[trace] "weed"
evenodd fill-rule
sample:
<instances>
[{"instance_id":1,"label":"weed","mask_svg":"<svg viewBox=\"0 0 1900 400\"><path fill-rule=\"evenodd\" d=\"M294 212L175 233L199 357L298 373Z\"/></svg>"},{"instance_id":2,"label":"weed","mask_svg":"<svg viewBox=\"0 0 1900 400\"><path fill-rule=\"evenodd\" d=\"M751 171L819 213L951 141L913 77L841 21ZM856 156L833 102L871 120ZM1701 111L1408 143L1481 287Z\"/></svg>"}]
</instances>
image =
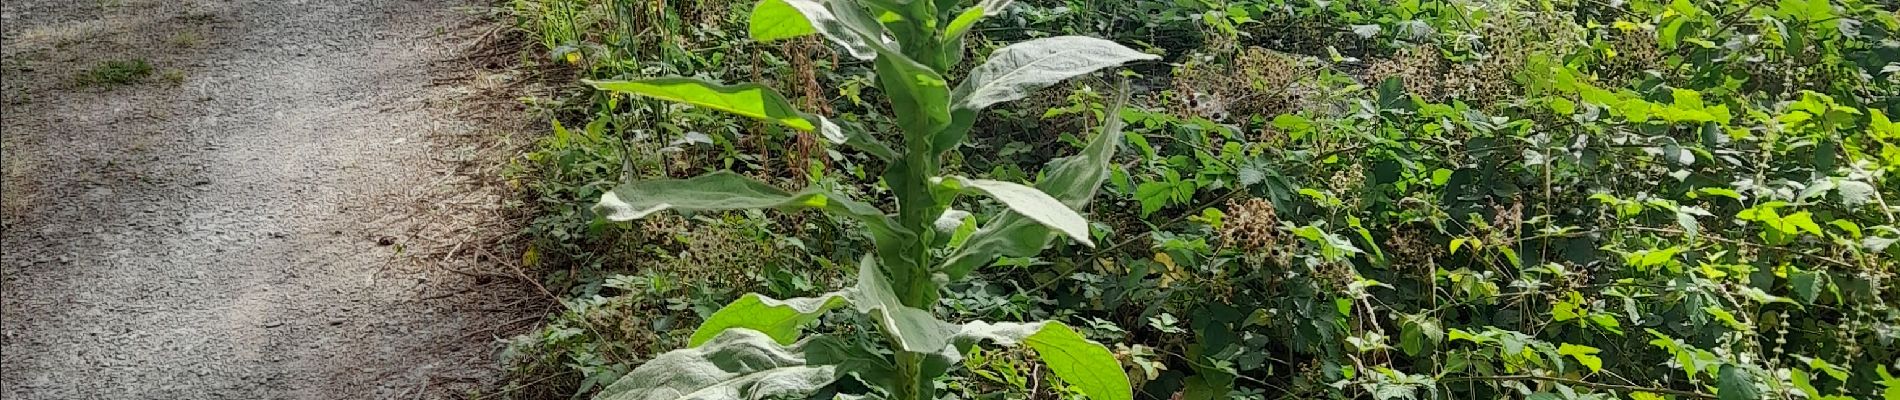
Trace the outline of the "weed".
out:
<instances>
[{"instance_id":1,"label":"weed","mask_svg":"<svg viewBox=\"0 0 1900 400\"><path fill-rule=\"evenodd\" d=\"M179 32L171 36L168 41L175 47L184 48L196 48L203 44L204 38L199 32L191 30Z\"/></svg>"},{"instance_id":2,"label":"weed","mask_svg":"<svg viewBox=\"0 0 1900 400\"><path fill-rule=\"evenodd\" d=\"M161 78L168 84L172 86L177 86L183 84L187 77L186 72L180 69L174 68L168 68L161 73Z\"/></svg>"},{"instance_id":3,"label":"weed","mask_svg":"<svg viewBox=\"0 0 1900 400\"><path fill-rule=\"evenodd\" d=\"M128 60L115 60L103 61L82 72L76 79L81 86L113 86L130 84L138 82L150 76L153 71L152 65L144 59L130 59Z\"/></svg>"},{"instance_id":4,"label":"weed","mask_svg":"<svg viewBox=\"0 0 1900 400\"><path fill-rule=\"evenodd\" d=\"M1021 344L1037 351L1055 376L1074 384L1078 392L1099 400L1132 399L1129 381L1107 348L1082 336L1061 322L953 324L932 315L946 282L955 282L1000 258L1033 256L1062 236L1092 247L1088 221L1074 209L1086 205L1108 176L1109 162L1122 142L1120 112L1126 97L1104 111L1105 126L1078 155L1053 161L1036 187L1004 181L966 178L943 171L942 155L964 144L981 110L1072 78L1132 61L1158 59L1110 41L1082 36L1062 36L1025 41L995 51L952 90L944 74L963 59L962 43L975 21L1002 10L920 2L899 10L875 0L765 0L752 16L752 38L765 42L822 34L855 58L876 63L874 74L886 90L903 141L892 148L859 124L836 124L823 117L799 111L783 95L761 84L723 85L686 77L588 82L598 89L705 107L826 137L889 163L883 175L897 206L893 214L821 185L792 193L726 170L687 179L640 180L626 183L603 195L593 211L613 221L636 221L663 210L698 211L813 208L860 223L876 245L860 257L856 289L782 301L751 293L712 314L694 333L688 349L671 351L628 373L602 396L641 396L645 393L713 390L719 387L753 385L730 374L680 373L740 364L739 375L799 375L798 380L710 398L735 398L810 394L835 381L860 382L897 400L936 400L936 381L971 347L987 340L1006 346ZM800 341L800 326L850 304L867 323L860 330L880 332L880 337L814 335ZM980 229L963 219L971 214L951 209L960 194L991 199L1008 206ZM963 245L940 232L969 229ZM888 10L897 21L879 23L875 10ZM795 356L808 351L821 352L808 360ZM784 359L759 357L779 353L794 355ZM772 7L795 1L800 7Z\"/></svg>"}]
</instances>

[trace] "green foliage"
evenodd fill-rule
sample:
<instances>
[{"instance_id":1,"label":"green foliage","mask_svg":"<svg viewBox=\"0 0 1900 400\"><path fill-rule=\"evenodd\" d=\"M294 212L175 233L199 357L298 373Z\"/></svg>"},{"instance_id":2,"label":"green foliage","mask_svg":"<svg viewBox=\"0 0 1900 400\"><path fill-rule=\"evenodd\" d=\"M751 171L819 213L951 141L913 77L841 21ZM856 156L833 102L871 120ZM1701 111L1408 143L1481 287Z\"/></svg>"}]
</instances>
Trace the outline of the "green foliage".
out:
<instances>
[{"instance_id":1,"label":"green foliage","mask_svg":"<svg viewBox=\"0 0 1900 400\"><path fill-rule=\"evenodd\" d=\"M143 59L130 59L128 60L109 60L100 62L85 70L78 75L76 80L79 84L87 86L114 86L135 83L143 80L152 74L153 68L149 62Z\"/></svg>"},{"instance_id":2,"label":"green foliage","mask_svg":"<svg viewBox=\"0 0 1900 400\"><path fill-rule=\"evenodd\" d=\"M809 326L846 341L870 339L900 377L911 360L942 391L970 398L1043 398L1096 392L1030 342L983 339L977 332L1000 329L1024 338L1049 327L947 321L1056 320L1083 339L1135 344L1087 367L1133 370L1129 389L1146 398L1216 399L1317 398L1892 398L1900 391L1894 371L1900 314L1893 295L1900 129L1889 117L1900 111L1900 27L1891 4L1857 1L1428 2L1424 1L1042 1L930 10L932 3L784 1L750 4L753 38L780 46L817 33L841 49L839 62L819 65L817 97L777 81L788 103L838 124L836 142L859 151L828 154L820 175L769 184L774 201L755 207L832 209L830 199L855 199L880 211L794 225L751 214L718 214L843 243L810 262L841 272L874 241L873 262L853 288L787 308L750 295L733 307L786 318L758 318L779 345ZM732 150L742 134L773 138L811 128L771 123L755 130L682 107L619 107L617 129L678 134L716 132L688 164L661 174L684 178L701 165L730 167L754 176L783 176ZM653 52L639 63L602 59L595 79L678 74L734 80L792 74L757 42L688 30L642 43L724 42L682 63ZM1050 69L1093 71L1091 56L1113 65L1152 52L1171 62L1135 65L1133 107L1121 108L1094 91L1095 81L1022 80L1020 86L976 83L1058 52L1089 54ZM1047 198L964 196L978 180L1030 183ZM1144 52L1078 50L1081 33L1137 45ZM859 376L874 394L912 381ZM985 97L1014 101L1027 111L983 110ZM752 70L710 59L741 60L763 53ZM956 66L966 53L990 58L967 69ZM807 194L827 199L823 204L778 201ZM900 21L936 21L930 29L906 28ZM723 31L747 32L734 18Z\"/></svg>"},{"instance_id":3,"label":"green foliage","mask_svg":"<svg viewBox=\"0 0 1900 400\"><path fill-rule=\"evenodd\" d=\"M986 194L1004 204L1016 215L1089 245L1088 223L1069 204L1039 189L1007 182L939 175L941 154L961 143L978 111L992 104L1022 98L1028 91L1123 62L1155 58L1100 39L1049 38L999 50L953 93L942 75L961 54L959 32L936 31L950 5L843 0L765 0L755 10L752 22L781 24L751 29L757 40L778 40L819 32L860 59L874 60L877 80L886 91L903 137L902 151L884 155L892 164L883 176L897 202L896 219L869 205L817 189L792 194L726 171L683 180L649 180L626 183L605 194L595 210L609 221L632 221L669 208L687 211L810 207L858 219L876 244L876 256L865 255L855 291L825 298L778 301L750 295L712 315L692 340L709 348L672 351L624 376L598 398L745 398L781 394L805 395L848 376L875 389L874 395L921 400L937 398L934 381L968 349L970 340L953 339L968 336L1009 344L1025 342L1048 362L1052 371L1089 397L1108 400L1132 398L1127 378L1107 349L1058 324L1046 323L1033 330L957 325L939 320L930 310L941 293L936 275L945 273L929 249L938 245L936 229L958 192ZM800 325L847 300L883 334L890 355L874 357L895 369L840 372L816 361L787 356L760 360L734 359L743 355L774 354L770 348L725 352L727 332L761 332L783 344ZM599 89L700 106L805 130L838 131L824 119L794 111L784 97L762 85L725 86L681 78L589 82ZM1043 246L1047 236L988 238L999 234L1038 233L1011 229L974 231L969 241L1012 240L1015 246ZM1051 174L1086 176L1081 169L1103 170L1114 149L1112 143L1090 162L1058 164ZM1057 182L1053 185L1089 185L1060 193L1092 193L1100 178L1081 182ZM706 367L736 364L756 370L698 372ZM826 134L832 140L876 140L872 135ZM759 387L783 392L749 393L735 389ZM902 53L885 43L885 36L895 36ZM896 18L872 19L873 9ZM802 14L806 25L799 25L788 13ZM976 253L971 259L997 257L995 253ZM1111 130L1099 135L1112 138L1121 133Z\"/></svg>"},{"instance_id":4,"label":"green foliage","mask_svg":"<svg viewBox=\"0 0 1900 400\"><path fill-rule=\"evenodd\" d=\"M607 400L628 400L765 398L784 395L798 395L814 391L847 373L870 375L889 374L888 365L878 365L878 358L864 349L853 349L847 344L826 336L814 336L789 346L780 345L757 331L734 329L725 332L698 347L664 354L629 372L626 376L600 392L595 398Z\"/></svg>"}]
</instances>

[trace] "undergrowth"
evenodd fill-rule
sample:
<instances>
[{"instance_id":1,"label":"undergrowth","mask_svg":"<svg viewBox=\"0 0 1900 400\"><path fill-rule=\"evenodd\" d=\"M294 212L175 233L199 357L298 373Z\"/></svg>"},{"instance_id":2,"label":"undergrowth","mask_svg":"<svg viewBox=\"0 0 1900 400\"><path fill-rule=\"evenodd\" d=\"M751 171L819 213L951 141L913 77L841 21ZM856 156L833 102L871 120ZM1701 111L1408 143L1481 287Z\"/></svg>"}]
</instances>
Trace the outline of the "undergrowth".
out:
<instances>
[{"instance_id":1,"label":"undergrowth","mask_svg":"<svg viewBox=\"0 0 1900 400\"><path fill-rule=\"evenodd\" d=\"M147 61L143 59L129 59L127 60L112 60L102 61L83 71L75 79L81 86L114 86L130 84L144 80L153 73L153 66Z\"/></svg>"},{"instance_id":2,"label":"undergrowth","mask_svg":"<svg viewBox=\"0 0 1900 400\"><path fill-rule=\"evenodd\" d=\"M971 142L945 156L944 170L997 180L1034 181L1048 159L1074 153L1105 116L1127 122L1127 146L1088 214L1096 248L1059 244L1038 256L1002 259L947 287L935 311L951 320L1063 320L1097 342L1113 343L1141 398L1520 398L1741 399L1899 398L1900 301L1894 292L1900 157L1900 44L1893 4L1857 1L1531 1L1042 1L1018 2L974 31L966 57L978 60L1004 43L1065 34L1096 35L1166 57L1121 73L1134 81L1133 107L1109 117L1107 76L1051 88L978 120ZM688 176L728 168L785 189L821 185L871 199L889 191L876 174L885 162L802 132L588 90L577 85L551 100L552 134L517 163L513 177L533 195L535 248L527 257L569 301L550 324L509 347L517 377L507 394L532 398L588 396L659 353L681 347L699 321L745 292L796 298L841 285L868 243L851 222L815 213L712 213L647 220L628 227L602 222L587 207L624 178ZM877 128L894 124L868 63L855 61L815 40L762 44L745 38L749 1L517 0L509 9L543 48L524 61L579 78L618 79L677 75L767 83L808 112ZM971 353L941 385L958 398L1063 398L1077 396L1020 349ZM968 224L976 227L1001 206L978 203ZM851 324L820 322L817 331L845 329Z\"/></svg>"}]
</instances>

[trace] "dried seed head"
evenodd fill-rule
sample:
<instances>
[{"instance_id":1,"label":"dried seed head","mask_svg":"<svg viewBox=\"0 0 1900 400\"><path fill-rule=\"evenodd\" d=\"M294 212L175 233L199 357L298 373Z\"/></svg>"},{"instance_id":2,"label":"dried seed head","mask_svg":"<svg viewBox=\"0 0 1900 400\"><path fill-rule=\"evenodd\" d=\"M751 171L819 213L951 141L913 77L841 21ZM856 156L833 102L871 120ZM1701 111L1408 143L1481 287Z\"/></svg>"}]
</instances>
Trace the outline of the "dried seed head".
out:
<instances>
[{"instance_id":1,"label":"dried seed head","mask_svg":"<svg viewBox=\"0 0 1900 400\"><path fill-rule=\"evenodd\" d=\"M1259 198L1251 198L1241 201L1230 201L1227 206L1227 219L1220 232L1220 237L1226 245L1249 251L1275 250L1281 240L1277 232L1278 221L1275 208L1270 202Z\"/></svg>"}]
</instances>

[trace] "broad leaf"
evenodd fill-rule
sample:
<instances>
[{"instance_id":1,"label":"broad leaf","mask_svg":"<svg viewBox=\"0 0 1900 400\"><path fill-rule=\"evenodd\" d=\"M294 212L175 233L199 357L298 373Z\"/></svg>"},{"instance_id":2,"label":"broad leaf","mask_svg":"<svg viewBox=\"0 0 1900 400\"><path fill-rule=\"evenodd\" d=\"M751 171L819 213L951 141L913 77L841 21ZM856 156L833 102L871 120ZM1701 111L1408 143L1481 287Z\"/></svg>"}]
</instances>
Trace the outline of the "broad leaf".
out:
<instances>
[{"instance_id":1,"label":"broad leaf","mask_svg":"<svg viewBox=\"0 0 1900 400\"><path fill-rule=\"evenodd\" d=\"M1557 351L1558 354L1570 356L1589 369L1591 373L1601 372L1603 362L1597 354L1602 351L1595 347L1563 343Z\"/></svg>"},{"instance_id":2,"label":"broad leaf","mask_svg":"<svg viewBox=\"0 0 1900 400\"><path fill-rule=\"evenodd\" d=\"M876 54L872 47L871 40L882 40L877 37L876 32L850 26L836 16L833 7L858 7L850 1L838 0L762 0L755 7L749 18L749 34L755 41L766 42L800 37L820 32L828 39L845 49L848 54L860 60L872 60Z\"/></svg>"},{"instance_id":3,"label":"broad leaf","mask_svg":"<svg viewBox=\"0 0 1900 400\"><path fill-rule=\"evenodd\" d=\"M963 189L986 194L1005 204L1015 213L1054 229L1085 245L1093 247L1093 243L1089 236L1087 220L1063 202L1038 189L1010 182L956 177L951 179L959 184Z\"/></svg>"},{"instance_id":4,"label":"broad leaf","mask_svg":"<svg viewBox=\"0 0 1900 400\"><path fill-rule=\"evenodd\" d=\"M687 211L706 211L778 208L821 208L872 222L882 215L873 207L838 196L829 195L821 190L811 189L797 193L790 193L729 171L718 171L687 179L660 179L636 181L623 184L608 192L594 208L595 212L612 221L627 221L640 219L657 212L672 209Z\"/></svg>"},{"instance_id":5,"label":"broad leaf","mask_svg":"<svg viewBox=\"0 0 1900 400\"><path fill-rule=\"evenodd\" d=\"M888 92L891 105L899 125L906 134L906 143L929 143L930 137L920 137L915 135L933 135L951 123L950 107L947 99L950 92L947 81L936 72L914 60L894 52L880 54L875 64L876 73L882 89Z\"/></svg>"},{"instance_id":6,"label":"broad leaf","mask_svg":"<svg viewBox=\"0 0 1900 400\"><path fill-rule=\"evenodd\" d=\"M833 292L818 297L777 300L755 293L748 293L740 299L724 307L707 318L689 339L688 347L697 347L714 338L724 331L741 328L758 331L783 344L790 344L798 338L801 327L817 319L830 310L843 306L848 302L843 292Z\"/></svg>"},{"instance_id":7,"label":"broad leaf","mask_svg":"<svg viewBox=\"0 0 1900 400\"><path fill-rule=\"evenodd\" d=\"M894 160L898 158L896 151L878 139L869 131L857 124L849 121L840 121L840 126L845 139L839 142L870 154L883 160Z\"/></svg>"},{"instance_id":8,"label":"broad leaf","mask_svg":"<svg viewBox=\"0 0 1900 400\"><path fill-rule=\"evenodd\" d=\"M813 337L789 346L782 346L763 333L745 329L733 329L723 333L699 347L668 352L659 356L628 373L594 397L598 400L699 400L755 399L776 396L805 396L850 373L876 374L889 369L888 363L859 349L855 349L836 339L824 336Z\"/></svg>"},{"instance_id":9,"label":"broad leaf","mask_svg":"<svg viewBox=\"0 0 1900 400\"><path fill-rule=\"evenodd\" d=\"M729 171L720 171L686 179L663 179L636 181L623 184L604 195L593 211L611 221L627 221L639 219L663 210L706 211L776 208L786 209L817 208L833 214L853 218L865 224L880 248L880 255L904 249L900 244L913 242L916 234L895 225L891 219L875 207L815 187L796 193L790 193Z\"/></svg>"},{"instance_id":10,"label":"broad leaf","mask_svg":"<svg viewBox=\"0 0 1900 400\"><path fill-rule=\"evenodd\" d=\"M1154 59L1159 57L1132 50L1110 41L1080 36L1063 36L1021 42L999 49L983 64L973 69L952 94L950 124L932 140L932 150L939 153L951 150L965 139L977 119L978 111L992 104L1023 98L1031 92L1070 78L1131 61Z\"/></svg>"},{"instance_id":11,"label":"broad leaf","mask_svg":"<svg viewBox=\"0 0 1900 400\"><path fill-rule=\"evenodd\" d=\"M774 208L801 205L809 195L798 196L729 171L718 171L687 179L664 179L636 181L623 184L608 192L594 208L594 212L614 221L637 220L657 212L672 209L695 211Z\"/></svg>"},{"instance_id":12,"label":"broad leaf","mask_svg":"<svg viewBox=\"0 0 1900 400\"><path fill-rule=\"evenodd\" d=\"M612 221L627 221L640 219L657 212L672 209L687 211L708 211L776 208L781 209L818 208L835 215L850 217L863 223L870 232L880 257L890 263L913 267L919 263L914 256L918 233L900 226L876 207L813 187L797 193L790 193L729 171L719 171L692 178L647 180L626 183L605 194L592 211Z\"/></svg>"},{"instance_id":13,"label":"broad leaf","mask_svg":"<svg viewBox=\"0 0 1900 400\"><path fill-rule=\"evenodd\" d=\"M1742 368L1732 364L1725 364L1720 367L1718 374L1718 399L1723 400L1755 400L1761 398L1761 394L1757 388L1751 374Z\"/></svg>"},{"instance_id":14,"label":"broad leaf","mask_svg":"<svg viewBox=\"0 0 1900 400\"><path fill-rule=\"evenodd\" d=\"M1054 160L1044 167L1044 175L1036 184L1037 188L1072 209L1084 209L1111 173L1107 166L1121 145L1123 121L1120 115L1122 107L1126 104L1128 91L1124 89L1114 104L1108 109L1103 131L1093 138L1079 154ZM1037 254L1055 238L1049 228L1019 213L1009 212L997 216L970 237L966 244L948 257L941 268L951 279L959 279L976 268L986 265L999 257L1025 257Z\"/></svg>"},{"instance_id":15,"label":"broad leaf","mask_svg":"<svg viewBox=\"0 0 1900 400\"><path fill-rule=\"evenodd\" d=\"M928 311L903 305L887 279L870 258L866 257L861 261L854 302L859 311L874 317L896 344L898 350L921 353L931 353L940 352L948 346L950 337L955 331L952 325L937 319Z\"/></svg>"},{"instance_id":16,"label":"broad leaf","mask_svg":"<svg viewBox=\"0 0 1900 400\"><path fill-rule=\"evenodd\" d=\"M959 38L969 30L977 22L990 13L980 5L971 7L962 12L947 25L945 32L945 36L951 38Z\"/></svg>"},{"instance_id":17,"label":"broad leaf","mask_svg":"<svg viewBox=\"0 0 1900 400\"><path fill-rule=\"evenodd\" d=\"M601 90L638 95L718 110L806 131L817 131L829 138L838 138L843 136L838 127L822 117L799 112L787 99L773 89L757 84L721 85L696 79L672 77L621 81L583 81Z\"/></svg>"},{"instance_id":18,"label":"broad leaf","mask_svg":"<svg viewBox=\"0 0 1900 400\"><path fill-rule=\"evenodd\" d=\"M1070 78L1132 61L1158 59L1159 57L1130 49L1110 41L1082 36L1062 36L1031 40L1010 45L996 51L981 65L972 70L965 81L960 84L954 94L954 106L978 111L992 104L1023 98L1034 90L1046 87Z\"/></svg>"},{"instance_id":19,"label":"broad leaf","mask_svg":"<svg viewBox=\"0 0 1900 400\"><path fill-rule=\"evenodd\" d=\"M973 25L984 17L994 16L1000 13L1011 4L1014 0L983 0L976 5L966 9L950 22L945 29L945 37L951 40L960 39Z\"/></svg>"},{"instance_id":20,"label":"broad leaf","mask_svg":"<svg viewBox=\"0 0 1900 400\"><path fill-rule=\"evenodd\" d=\"M1053 373L1091 399L1102 400L1132 400L1132 390L1127 376L1120 363L1108 348L1083 337L1061 322L1019 323L990 323L979 321L963 325L956 336L959 347L967 347L981 341L987 341L1006 346L1026 345L1035 351Z\"/></svg>"}]
</instances>

